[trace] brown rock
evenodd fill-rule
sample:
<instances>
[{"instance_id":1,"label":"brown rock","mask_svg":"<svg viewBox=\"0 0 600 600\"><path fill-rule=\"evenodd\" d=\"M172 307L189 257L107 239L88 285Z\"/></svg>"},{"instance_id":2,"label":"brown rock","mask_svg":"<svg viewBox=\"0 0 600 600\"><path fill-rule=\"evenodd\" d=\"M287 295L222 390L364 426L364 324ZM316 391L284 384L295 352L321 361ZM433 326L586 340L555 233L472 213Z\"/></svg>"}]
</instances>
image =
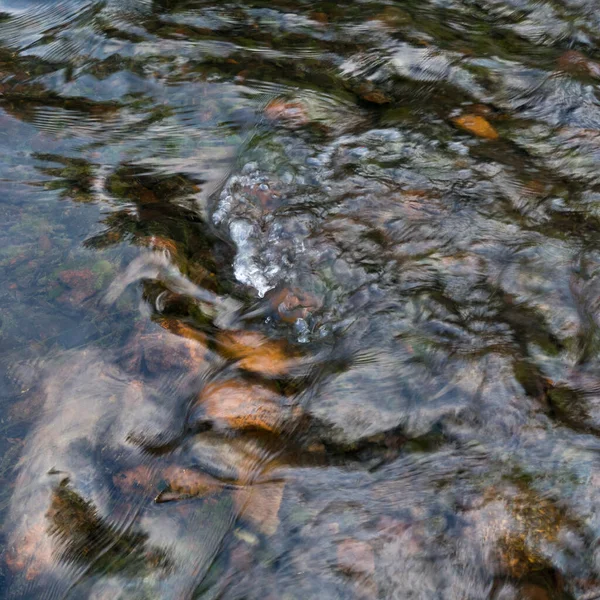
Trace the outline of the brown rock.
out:
<instances>
[{"instance_id":1,"label":"brown rock","mask_svg":"<svg viewBox=\"0 0 600 600\"><path fill-rule=\"evenodd\" d=\"M269 388L256 384L249 384L239 381L227 381L220 383L213 383L206 386L200 395L199 403L204 409L206 418L214 423L219 424L235 429L255 429L275 432L280 431L285 419L286 413L283 404L283 398Z\"/></svg>"},{"instance_id":2,"label":"brown rock","mask_svg":"<svg viewBox=\"0 0 600 600\"><path fill-rule=\"evenodd\" d=\"M233 548L230 554L230 562L234 572L240 572L248 571L252 568L253 556L251 549L247 543L241 543Z\"/></svg>"},{"instance_id":3,"label":"brown rock","mask_svg":"<svg viewBox=\"0 0 600 600\"><path fill-rule=\"evenodd\" d=\"M366 101L377 104L381 105L390 103L391 99L387 95L382 92L378 90L373 90L361 94L361 98Z\"/></svg>"},{"instance_id":4,"label":"brown rock","mask_svg":"<svg viewBox=\"0 0 600 600\"><path fill-rule=\"evenodd\" d=\"M146 367L150 373L156 373L174 368L184 368L190 370L195 370L205 364L208 352L205 343L205 336L200 332L195 331L182 325L178 330L178 335L174 335L161 331L140 336L139 344L142 351ZM180 337L181 332L191 337Z\"/></svg>"},{"instance_id":5,"label":"brown rock","mask_svg":"<svg viewBox=\"0 0 600 600\"><path fill-rule=\"evenodd\" d=\"M273 377L285 374L294 361L292 356L287 353L286 345L283 341L271 340L258 332L246 331L231 331L221 333L217 340L224 355L229 358L237 359L240 368L267 376Z\"/></svg>"},{"instance_id":6,"label":"brown rock","mask_svg":"<svg viewBox=\"0 0 600 600\"><path fill-rule=\"evenodd\" d=\"M37 391L33 393L29 393L22 399L14 403L10 406L9 413L11 419L19 421L21 420L28 421L35 418L39 418L40 412L43 408L45 398L43 393Z\"/></svg>"},{"instance_id":7,"label":"brown rock","mask_svg":"<svg viewBox=\"0 0 600 600\"><path fill-rule=\"evenodd\" d=\"M163 491L157 498L157 502L164 502L178 500L193 497L205 497L213 495L220 492L224 487L223 483L216 479L198 470L175 466L171 466L163 473L163 477L168 486L167 490Z\"/></svg>"},{"instance_id":8,"label":"brown rock","mask_svg":"<svg viewBox=\"0 0 600 600\"><path fill-rule=\"evenodd\" d=\"M462 115L464 116L457 117L452 120L456 126L473 134L482 138L494 140L499 137L497 132L484 117L477 115Z\"/></svg>"},{"instance_id":9,"label":"brown rock","mask_svg":"<svg viewBox=\"0 0 600 600\"><path fill-rule=\"evenodd\" d=\"M590 60L586 56L579 52L573 50L569 50L560 56L556 63L559 70L567 73L588 75L592 77L600 78L600 64Z\"/></svg>"},{"instance_id":10,"label":"brown rock","mask_svg":"<svg viewBox=\"0 0 600 600\"><path fill-rule=\"evenodd\" d=\"M283 464L281 454L275 449L257 436L244 435L240 436L227 436L215 431L205 431L195 436L192 447L193 454L199 458L201 464L210 464L219 478L224 481L228 481L240 486L264 481L264 476Z\"/></svg>"},{"instance_id":11,"label":"brown rock","mask_svg":"<svg viewBox=\"0 0 600 600\"><path fill-rule=\"evenodd\" d=\"M245 82L248 77L250 73L250 71L246 69L245 69L238 72L235 78L236 81L241 83Z\"/></svg>"},{"instance_id":12,"label":"brown rock","mask_svg":"<svg viewBox=\"0 0 600 600\"><path fill-rule=\"evenodd\" d=\"M279 523L279 519L278 515L283 496L285 486L284 482L275 482L271 483L260 484L238 489L234 493L234 503L237 513L255 525L260 531L266 535L273 535L277 530Z\"/></svg>"}]
</instances>

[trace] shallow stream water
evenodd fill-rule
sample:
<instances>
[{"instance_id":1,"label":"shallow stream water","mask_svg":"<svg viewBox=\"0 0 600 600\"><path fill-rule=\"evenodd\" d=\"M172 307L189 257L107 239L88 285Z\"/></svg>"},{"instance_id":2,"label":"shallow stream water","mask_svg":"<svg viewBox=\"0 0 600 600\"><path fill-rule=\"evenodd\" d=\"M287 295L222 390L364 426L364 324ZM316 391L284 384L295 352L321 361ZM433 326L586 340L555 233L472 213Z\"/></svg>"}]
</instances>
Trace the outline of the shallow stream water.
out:
<instances>
[{"instance_id":1,"label":"shallow stream water","mask_svg":"<svg viewBox=\"0 0 600 600\"><path fill-rule=\"evenodd\" d=\"M179 600L193 599L592 600L600 597L600 6L597 0L244 1L166 0L0 0L0 599Z\"/></svg>"}]
</instances>

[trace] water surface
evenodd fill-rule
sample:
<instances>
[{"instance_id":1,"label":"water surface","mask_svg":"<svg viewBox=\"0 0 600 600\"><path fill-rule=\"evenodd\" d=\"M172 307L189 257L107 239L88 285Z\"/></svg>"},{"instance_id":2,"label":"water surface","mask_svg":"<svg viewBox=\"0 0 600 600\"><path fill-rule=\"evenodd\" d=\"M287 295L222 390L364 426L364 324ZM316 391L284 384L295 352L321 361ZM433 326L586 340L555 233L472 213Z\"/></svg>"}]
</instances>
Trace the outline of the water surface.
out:
<instances>
[{"instance_id":1,"label":"water surface","mask_svg":"<svg viewBox=\"0 0 600 600\"><path fill-rule=\"evenodd\" d=\"M317 2L165 0L0 0L0 489L1 543L0 599L241 599L590 600L600 597L600 8L595 1L455 0Z\"/></svg>"}]
</instances>

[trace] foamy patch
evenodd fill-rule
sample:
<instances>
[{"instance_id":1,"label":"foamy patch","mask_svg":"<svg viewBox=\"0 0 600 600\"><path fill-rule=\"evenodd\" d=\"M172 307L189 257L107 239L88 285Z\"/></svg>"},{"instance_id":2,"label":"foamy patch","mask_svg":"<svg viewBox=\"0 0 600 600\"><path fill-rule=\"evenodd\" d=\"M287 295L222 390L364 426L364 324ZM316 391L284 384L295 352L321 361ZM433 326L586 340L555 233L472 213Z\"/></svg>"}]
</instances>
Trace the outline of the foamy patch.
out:
<instances>
[{"instance_id":1,"label":"foamy patch","mask_svg":"<svg viewBox=\"0 0 600 600\"><path fill-rule=\"evenodd\" d=\"M264 297L267 291L274 287L269 281L265 275L264 270L261 266L259 261L257 248L254 242L255 234L256 236L255 228L250 222L240 219L230 222L230 235L237 248L237 252L234 261L234 274L237 280L256 289L259 297Z\"/></svg>"}]
</instances>

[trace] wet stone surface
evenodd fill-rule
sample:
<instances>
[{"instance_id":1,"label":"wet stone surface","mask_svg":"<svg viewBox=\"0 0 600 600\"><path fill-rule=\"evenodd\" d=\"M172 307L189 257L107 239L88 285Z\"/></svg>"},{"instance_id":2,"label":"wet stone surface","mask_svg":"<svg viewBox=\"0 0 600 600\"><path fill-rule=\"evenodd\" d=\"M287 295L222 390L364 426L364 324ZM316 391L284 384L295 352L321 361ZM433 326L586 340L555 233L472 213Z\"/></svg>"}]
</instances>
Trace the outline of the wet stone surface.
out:
<instances>
[{"instance_id":1,"label":"wet stone surface","mask_svg":"<svg viewBox=\"0 0 600 600\"><path fill-rule=\"evenodd\" d=\"M0 0L0 518L0 599L247 599L591 600L600 596L600 439L600 188L600 14L595 3L498 0L479 5L461 0L391 3L276 2Z\"/></svg>"}]
</instances>

